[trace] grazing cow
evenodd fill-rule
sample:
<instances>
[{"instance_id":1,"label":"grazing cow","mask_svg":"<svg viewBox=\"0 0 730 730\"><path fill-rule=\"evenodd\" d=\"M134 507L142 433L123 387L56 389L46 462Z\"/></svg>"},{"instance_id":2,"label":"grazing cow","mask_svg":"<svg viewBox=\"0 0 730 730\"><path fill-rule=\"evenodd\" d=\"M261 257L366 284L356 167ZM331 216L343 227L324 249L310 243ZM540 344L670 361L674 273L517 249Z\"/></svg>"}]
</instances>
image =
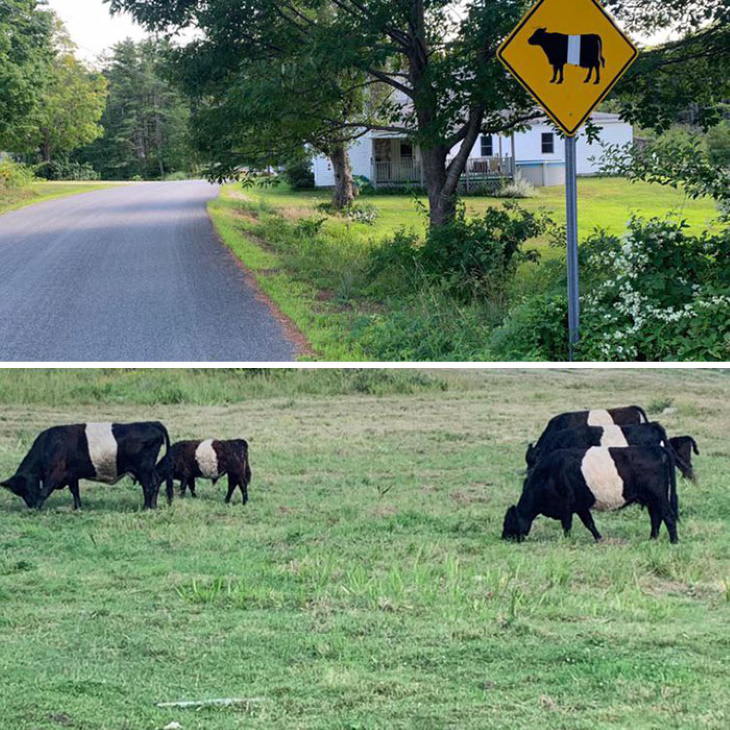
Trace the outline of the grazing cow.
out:
<instances>
[{"instance_id":1,"label":"grazing cow","mask_svg":"<svg viewBox=\"0 0 730 730\"><path fill-rule=\"evenodd\" d=\"M202 441L195 440L181 441L173 444L169 452L158 465L157 470L166 482L168 500L171 501L173 496L173 479L179 479L181 496L185 496L185 490L189 487L192 496L196 497L195 478L211 479L214 484L224 475L228 475L228 491L224 502L229 503L236 488L240 488L244 505L248 500L248 486L252 477L248 452L248 444L244 439L230 440L215 440L209 439Z\"/></svg>"},{"instance_id":2,"label":"grazing cow","mask_svg":"<svg viewBox=\"0 0 730 730\"><path fill-rule=\"evenodd\" d=\"M75 510L80 508L79 479L114 484L128 474L142 485L145 510L156 507L160 482L155 467L163 443L169 451L170 441L166 427L157 421L127 424L107 423L90 423L52 427L39 434L12 478L0 484L24 499L29 508L40 508L53 491L68 486L73 496Z\"/></svg>"},{"instance_id":3,"label":"grazing cow","mask_svg":"<svg viewBox=\"0 0 730 730\"><path fill-rule=\"evenodd\" d=\"M602 53L602 38L596 34L570 35L559 33L547 32L546 28L537 28L528 40L528 44L541 47L554 71L550 83L563 84L563 69L566 64L588 69L588 74L583 83L589 83L594 70L595 74L594 84L600 83L600 68L605 66L606 61Z\"/></svg>"},{"instance_id":4,"label":"grazing cow","mask_svg":"<svg viewBox=\"0 0 730 730\"><path fill-rule=\"evenodd\" d=\"M672 449L676 465L685 478L691 478L692 470L690 460L672 448L672 440L668 438L663 426L657 422L620 426L613 425L595 426L583 426L551 432L543 441L539 448L528 446L525 458L529 470L533 468L541 458L558 449L575 448L587 448L592 446L613 447L660 445Z\"/></svg>"},{"instance_id":5,"label":"grazing cow","mask_svg":"<svg viewBox=\"0 0 730 730\"><path fill-rule=\"evenodd\" d=\"M527 476L519 502L508 509L504 518L502 538L521 541L528 535L534 519L541 514L561 521L565 534L570 532L573 514L577 514L596 541L602 538L592 519L591 510L613 510L635 503L648 507L651 524L651 539L656 539L662 520L666 524L671 543L677 542L678 505L673 455L669 449L659 446L622 447L591 447L587 449L567 449L555 451L540 460L534 470Z\"/></svg>"},{"instance_id":6,"label":"grazing cow","mask_svg":"<svg viewBox=\"0 0 730 730\"><path fill-rule=\"evenodd\" d=\"M693 451L697 456L700 453L696 442L694 438L690 436L681 436L669 438L669 443L674 451L684 477L693 481L697 480L694 472L691 457ZM682 462L686 465L686 469L681 467Z\"/></svg>"},{"instance_id":7,"label":"grazing cow","mask_svg":"<svg viewBox=\"0 0 730 730\"><path fill-rule=\"evenodd\" d=\"M647 423L648 418L644 410L638 406L630 406L610 409L597 409L563 413L552 417L535 445L528 444L528 456L533 449L540 449L545 440L554 432L576 427L589 426L620 425L619 426Z\"/></svg>"}]
</instances>

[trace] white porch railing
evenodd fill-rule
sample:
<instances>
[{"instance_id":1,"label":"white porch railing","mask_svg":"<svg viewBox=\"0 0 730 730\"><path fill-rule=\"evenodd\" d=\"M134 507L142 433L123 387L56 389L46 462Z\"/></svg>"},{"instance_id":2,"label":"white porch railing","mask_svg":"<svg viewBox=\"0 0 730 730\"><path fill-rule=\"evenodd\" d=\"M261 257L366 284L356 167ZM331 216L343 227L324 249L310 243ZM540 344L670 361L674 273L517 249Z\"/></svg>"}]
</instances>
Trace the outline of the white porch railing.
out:
<instances>
[{"instance_id":1,"label":"white porch railing","mask_svg":"<svg viewBox=\"0 0 730 730\"><path fill-rule=\"evenodd\" d=\"M375 171L374 179L376 184L405 183L421 183L421 167L417 160L411 159L402 159L399 161L375 161L374 165Z\"/></svg>"}]
</instances>

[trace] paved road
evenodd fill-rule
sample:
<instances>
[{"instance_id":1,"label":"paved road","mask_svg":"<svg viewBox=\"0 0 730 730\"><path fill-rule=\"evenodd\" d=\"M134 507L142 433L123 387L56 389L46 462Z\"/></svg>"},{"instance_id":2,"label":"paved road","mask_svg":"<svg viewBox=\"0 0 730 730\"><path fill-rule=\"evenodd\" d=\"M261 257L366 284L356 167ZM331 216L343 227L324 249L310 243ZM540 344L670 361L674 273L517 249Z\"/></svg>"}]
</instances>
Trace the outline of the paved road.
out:
<instances>
[{"instance_id":1,"label":"paved road","mask_svg":"<svg viewBox=\"0 0 730 730\"><path fill-rule=\"evenodd\" d=\"M39 204L0 216L0 361L278 361L295 359L295 348L267 306L252 290L228 250L217 240L204 206L218 191L203 181L133 184Z\"/></svg>"}]
</instances>

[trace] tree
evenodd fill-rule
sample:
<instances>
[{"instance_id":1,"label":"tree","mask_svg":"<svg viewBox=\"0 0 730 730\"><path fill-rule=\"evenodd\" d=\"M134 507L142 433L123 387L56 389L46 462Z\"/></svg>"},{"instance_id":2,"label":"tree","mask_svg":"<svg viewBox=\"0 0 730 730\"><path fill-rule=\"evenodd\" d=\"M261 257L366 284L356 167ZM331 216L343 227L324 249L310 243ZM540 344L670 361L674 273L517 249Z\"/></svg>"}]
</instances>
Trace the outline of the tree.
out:
<instances>
[{"instance_id":1,"label":"tree","mask_svg":"<svg viewBox=\"0 0 730 730\"><path fill-rule=\"evenodd\" d=\"M335 128L387 130L409 136L420 148L429 201L430 222L433 227L454 220L458 184L470 152L480 133L503 133L521 129L540 114L524 90L506 74L496 58L496 49L532 0L268 0L107 0L114 11L126 9L149 28L160 30L194 26L203 31L206 40L198 44L229 65L267 57L271 49L283 49L285 56L295 43L300 46L300 56L310 60L323 82L335 62L339 70L363 74L372 87L386 90L371 95L368 106L352 117L323 119ZM728 12L728 0L608 0L626 29L647 32L680 26L689 40L678 44L674 57L669 51L658 51L656 63L676 74L702 57L693 40L704 33L721 39ZM651 70L644 66L644 83L634 76L645 99L655 89ZM686 94L709 81L698 71L687 75ZM729 46L714 46L715 55L727 59ZM298 96L289 100L292 110L303 100ZM670 100L669 89L662 96ZM330 106L323 106L323 117Z\"/></svg>"},{"instance_id":2,"label":"tree","mask_svg":"<svg viewBox=\"0 0 730 730\"><path fill-rule=\"evenodd\" d=\"M9 142L9 146L12 151L38 157L44 164L67 156L74 150L89 143L102 134L103 130L99 124L106 98L107 88L105 79L99 74L88 71L74 56L75 47L68 36L60 20L54 17L54 29L53 42L55 54L48 67L42 97L24 123L15 132Z\"/></svg>"},{"instance_id":3,"label":"tree","mask_svg":"<svg viewBox=\"0 0 730 730\"><path fill-rule=\"evenodd\" d=\"M52 15L40 9L36 0L1 0L0 5L0 149L7 148L9 137L17 135L19 126L23 126L38 103L43 93L49 65L53 56L52 42Z\"/></svg>"},{"instance_id":4,"label":"tree","mask_svg":"<svg viewBox=\"0 0 730 730\"><path fill-rule=\"evenodd\" d=\"M94 144L78 153L79 159L90 163L107 179L151 178L164 177L167 173L190 170L192 155L189 136L190 110L188 104L166 78L165 59L170 47L166 42L150 39L137 43L128 39L114 46L103 73L109 87L109 93L101 122L105 133Z\"/></svg>"}]
</instances>

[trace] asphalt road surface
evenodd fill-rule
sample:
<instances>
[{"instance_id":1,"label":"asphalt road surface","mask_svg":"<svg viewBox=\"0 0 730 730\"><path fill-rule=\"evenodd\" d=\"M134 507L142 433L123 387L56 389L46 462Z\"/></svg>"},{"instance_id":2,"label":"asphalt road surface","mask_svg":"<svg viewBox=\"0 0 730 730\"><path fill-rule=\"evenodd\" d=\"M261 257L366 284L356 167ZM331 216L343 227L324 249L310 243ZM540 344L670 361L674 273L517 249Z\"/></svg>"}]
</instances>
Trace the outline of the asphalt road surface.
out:
<instances>
[{"instance_id":1,"label":"asphalt road surface","mask_svg":"<svg viewBox=\"0 0 730 730\"><path fill-rule=\"evenodd\" d=\"M0 216L0 361L286 361L295 359L295 346L267 305L248 284L231 253L218 241L205 209L206 202L217 195L217 189L205 182L138 183L38 204Z\"/></svg>"}]
</instances>

